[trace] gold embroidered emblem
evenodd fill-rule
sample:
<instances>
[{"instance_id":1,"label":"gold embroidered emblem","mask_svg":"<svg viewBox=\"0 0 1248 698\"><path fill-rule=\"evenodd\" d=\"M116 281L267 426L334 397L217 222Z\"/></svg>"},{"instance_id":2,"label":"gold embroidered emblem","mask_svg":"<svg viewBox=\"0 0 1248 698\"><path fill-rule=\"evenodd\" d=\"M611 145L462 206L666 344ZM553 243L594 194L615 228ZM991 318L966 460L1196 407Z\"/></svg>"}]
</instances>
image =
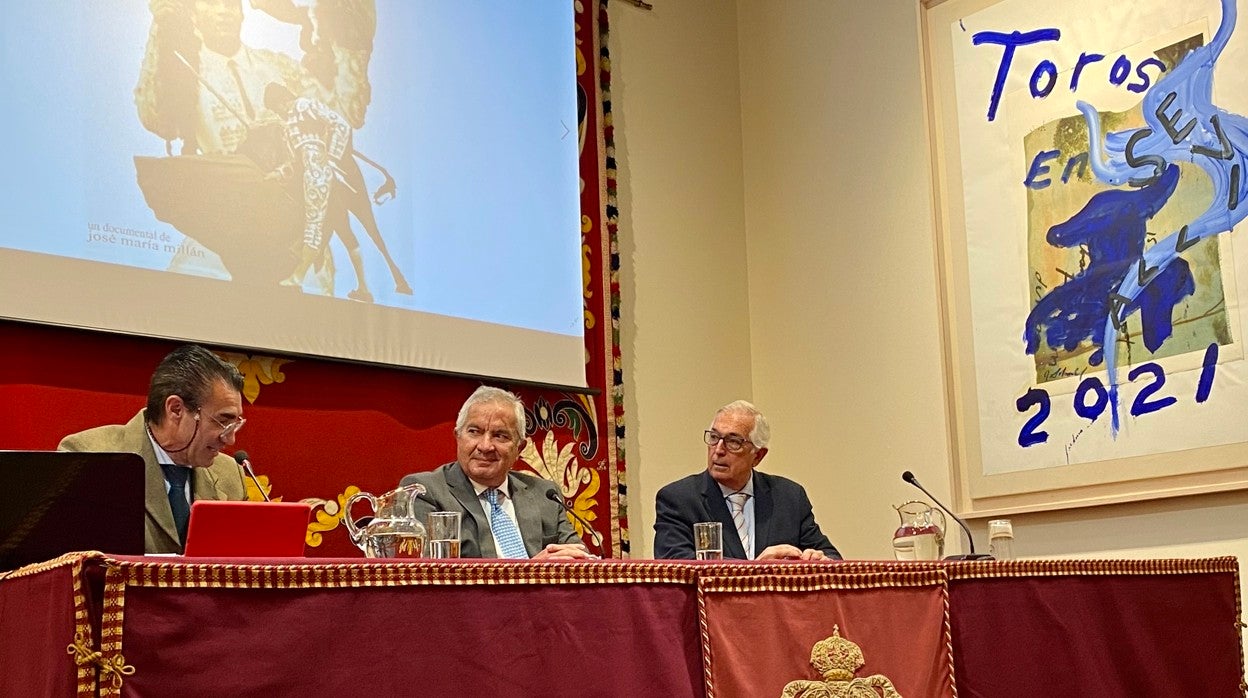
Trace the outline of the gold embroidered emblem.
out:
<instances>
[{"instance_id":1,"label":"gold embroidered emblem","mask_svg":"<svg viewBox=\"0 0 1248 698\"><path fill-rule=\"evenodd\" d=\"M881 698L901 698L889 678L879 674L857 679L855 675L865 662L864 655L857 644L840 636L839 625L834 625L834 635L818 642L812 647L810 661L813 668L823 677L823 681L795 680L787 683L782 692L781 698Z\"/></svg>"}]
</instances>

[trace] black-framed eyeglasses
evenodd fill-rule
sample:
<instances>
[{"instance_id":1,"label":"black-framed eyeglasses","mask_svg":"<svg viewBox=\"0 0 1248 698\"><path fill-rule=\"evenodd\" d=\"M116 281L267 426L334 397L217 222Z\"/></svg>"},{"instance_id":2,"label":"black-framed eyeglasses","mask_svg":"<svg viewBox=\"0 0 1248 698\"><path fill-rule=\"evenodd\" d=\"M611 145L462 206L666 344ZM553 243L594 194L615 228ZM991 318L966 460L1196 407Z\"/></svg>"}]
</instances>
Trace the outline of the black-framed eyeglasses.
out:
<instances>
[{"instance_id":1,"label":"black-framed eyeglasses","mask_svg":"<svg viewBox=\"0 0 1248 698\"><path fill-rule=\"evenodd\" d=\"M706 430L704 433L704 442L709 446L714 447L722 441L726 450L733 453L739 452L743 450L747 444L753 445L749 440L733 435L722 435L712 430Z\"/></svg>"},{"instance_id":2,"label":"black-framed eyeglasses","mask_svg":"<svg viewBox=\"0 0 1248 698\"><path fill-rule=\"evenodd\" d=\"M214 416L209 415L212 420L222 429L220 436L221 439L227 439L241 430L246 423L247 419L240 417L230 421L227 423L222 421ZM197 417L202 414L202 410L198 410Z\"/></svg>"}]
</instances>

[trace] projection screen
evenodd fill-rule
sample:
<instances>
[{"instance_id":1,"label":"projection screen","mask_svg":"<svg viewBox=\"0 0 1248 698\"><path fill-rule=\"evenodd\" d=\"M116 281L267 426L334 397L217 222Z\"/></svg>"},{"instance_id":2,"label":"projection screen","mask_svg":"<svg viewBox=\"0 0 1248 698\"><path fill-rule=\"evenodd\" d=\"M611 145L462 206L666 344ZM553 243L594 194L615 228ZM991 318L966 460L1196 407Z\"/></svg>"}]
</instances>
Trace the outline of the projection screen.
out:
<instances>
[{"instance_id":1,"label":"projection screen","mask_svg":"<svg viewBox=\"0 0 1248 698\"><path fill-rule=\"evenodd\" d=\"M5 96L9 155L0 171L5 216L0 231L0 316L21 320L575 387L585 387L579 218L578 113L571 1L505 0L113 0L10 4L0 27L0 88Z\"/></svg>"}]
</instances>

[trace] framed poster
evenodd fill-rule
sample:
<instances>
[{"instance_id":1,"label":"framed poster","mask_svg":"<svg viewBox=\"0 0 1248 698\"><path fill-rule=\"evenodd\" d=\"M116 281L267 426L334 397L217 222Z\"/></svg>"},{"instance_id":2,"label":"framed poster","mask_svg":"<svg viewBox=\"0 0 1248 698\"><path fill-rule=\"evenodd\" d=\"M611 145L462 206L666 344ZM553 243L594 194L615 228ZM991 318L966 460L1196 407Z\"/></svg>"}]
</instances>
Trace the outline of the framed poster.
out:
<instances>
[{"instance_id":1,"label":"framed poster","mask_svg":"<svg viewBox=\"0 0 1248 698\"><path fill-rule=\"evenodd\" d=\"M1242 240L1248 195L1248 28L1237 28L1237 0L1195 0L1178 4L1156 0L950 0L924 2L922 25L934 172L958 508L973 517L1248 488L1248 368L1244 348L1248 309L1248 243Z\"/></svg>"}]
</instances>

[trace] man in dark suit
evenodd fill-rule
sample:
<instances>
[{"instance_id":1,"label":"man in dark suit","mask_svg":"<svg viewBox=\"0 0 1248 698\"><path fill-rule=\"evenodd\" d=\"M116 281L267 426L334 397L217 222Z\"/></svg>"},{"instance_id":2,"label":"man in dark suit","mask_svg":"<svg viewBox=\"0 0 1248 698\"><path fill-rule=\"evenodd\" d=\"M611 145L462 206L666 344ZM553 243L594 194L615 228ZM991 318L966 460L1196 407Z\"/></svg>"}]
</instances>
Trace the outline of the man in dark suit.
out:
<instances>
[{"instance_id":1,"label":"man in dark suit","mask_svg":"<svg viewBox=\"0 0 1248 698\"><path fill-rule=\"evenodd\" d=\"M184 547L190 504L194 500L247 500L242 470L233 458L221 452L235 443L234 436L244 423L241 396L243 378L236 368L200 346L186 345L174 350L159 363L151 379L146 408L138 412L126 425L102 426L64 437L57 450L97 452L127 452L139 454L146 464L145 547L146 553L181 553Z\"/></svg>"},{"instance_id":2,"label":"man in dark suit","mask_svg":"<svg viewBox=\"0 0 1248 698\"><path fill-rule=\"evenodd\" d=\"M808 496L802 486L788 479L754 471L767 453L770 431L766 418L748 401L736 401L721 408L703 437L708 446L706 471L686 477L662 488L657 494L654 553L656 558L694 559L693 523L720 521L723 525L723 553L725 558L769 560L774 559L824 560L842 557L816 523Z\"/></svg>"},{"instance_id":3,"label":"man in dark suit","mask_svg":"<svg viewBox=\"0 0 1248 698\"><path fill-rule=\"evenodd\" d=\"M430 511L456 511L461 513L461 557L529 559L590 558L562 507L549 498L550 491L562 496L553 482L525 473L513 472L512 468L525 444L525 418L523 404L513 393L483 385L471 395L460 410L456 423L457 459L432 471L410 474L402 479L401 486L418 483L425 487L427 493L418 501L416 514L422 521Z\"/></svg>"}]
</instances>

